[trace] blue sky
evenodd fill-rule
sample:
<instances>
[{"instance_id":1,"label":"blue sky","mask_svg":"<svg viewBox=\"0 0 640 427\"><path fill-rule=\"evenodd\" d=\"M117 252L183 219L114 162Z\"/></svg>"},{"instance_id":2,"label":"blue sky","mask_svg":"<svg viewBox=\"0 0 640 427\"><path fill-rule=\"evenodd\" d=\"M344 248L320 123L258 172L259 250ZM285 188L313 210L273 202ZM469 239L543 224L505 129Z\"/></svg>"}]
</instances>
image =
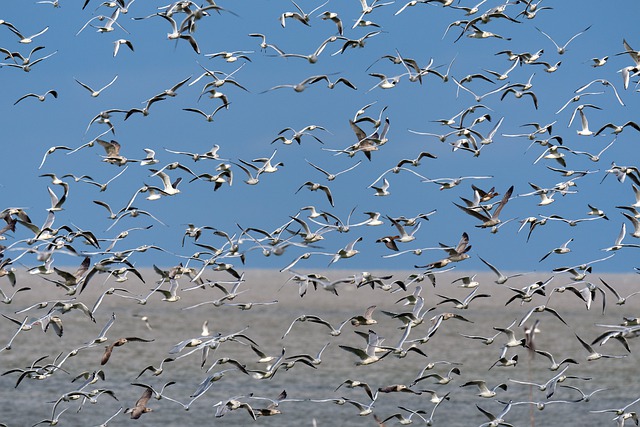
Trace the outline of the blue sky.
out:
<instances>
[{"instance_id":1,"label":"blue sky","mask_svg":"<svg viewBox=\"0 0 640 427\"><path fill-rule=\"evenodd\" d=\"M317 248L289 247L282 256L264 257L259 249L247 251L245 268L280 268L307 251L334 253L360 236L359 253L330 267L358 270L408 269L444 258L442 250L382 259L392 252L375 240L397 232L385 217L411 216L436 210L420 227L413 242L399 244L400 250L456 244L464 231L470 235L471 259L455 265L458 270L486 269L477 255L507 270L540 271L587 262L608 255L601 250L612 245L624 222L630 232L633 228L616 207L636 202L629 178L622 183L604 173L612 164L634 166L637 162L637 131L627 126L597 162L566 152L567 169L599 171L575 180L574 194L555 194L555 203L539 207L539 196L515 197L506 204L499 218L514 219L495 234L475 226L480 222L453 205L472 196L471 184L503 193L513 184L514 196L532 192L529 181L546 189L568 179L546 167L561 167L555 160L539 159L546 147L504 134L528 134L534 130L525 123L553 124L553 130L571 150L598 153L614 139L610 129L597 136L579 136L580 118L567 126L575 107L584 102L600 108L584 108L593 132L608 122L620 124L637 119L638 101L635 80L624 90L620 70L634 63L629 55L614 55L623 51L623 37L637 50L640 43L634 36L636 3L624 0L609 8L596 1L571 2L544 0L535 19L517 16L518 24L498 17L480 27L509 39L471 39L455 26L443 37L449 23L472 18L504 2L486 1L475 15L433 3L409 7L397 15L403 1L377 8L365 18L381 26L351 28L362 12L359 1L331 1L314 12L308 26L289 18L282 28L279 15L296 9L291 1L218 2L226 10L200 18L193 33L202 54L196 54L186 40L167 40L171 24L159 16L133 21L157 12L156 6L137 0L116 20L124 28L100 34L91 25L75 35L90 18L100 15L111 16L114 10L91 1L84 11L75 2L60 0L61 8L30 2L11 2L3 7L3 17L26 36L50 28L26 45L5 25L0 26L0 47L26 55L35 46L45 46L31 60L56 52L27 72L5 65L0 70L3 92L0 103L6 154L0 186L1 208L24 207L36 226L44 223L50 203L47 186L60 195L62 189L40 173L86 175L103 184L123 169L102 161L105 151L97 144L69 155L56 150L38 170L44 153L51 146L80 147L109 128L95 123L85 135L89 121L102 110L143 108L143 102L191 75L191 82L203 72L201 66L232 75L248 92L228 83L219 88L231 102L209 122L183 108L198 108L210 114L222 101L199 95L210 77L180 88L177 96L152 104L149 116L113 114L114 135L103 135L122 144L121 154L131 159L143 159L145 147L155 150L159 168L176 160L196 173L214 173L221 160L194 160L168 150L203 153L217 143L220 157L236 163L274 155L274 162L284 162L276 173L261 173L258 185L245 185L243 172L234 164L234 182L214 192L210 182L194 181L182 169L167 171L172 180L182 176L179 194L149 201L139 194L133 205L155 215L165 226L146 216L121 219L112 229L106 210L91 201L106 201L115 211L123 208L141 185L161 185L147 167L134 162L102 192L95 186L66 177L70 190L62 211L56 212L54 227L65 225L91 231L100 239L111 239L128 228L154 226L148 230L136 230L117 244L116 251L154 244L173 254L145 251L129 258L138 265L174 265L199 250L190 238L181 246L186 225L209 226L238 237L241 226L272 230L282 226L304 206L312 205L345 220L353 208L352 224L365 221L367 211L381 212L384 225L354 227L347 233L327 232ZM551 64L562 61L558 71L547 73L544 65L516 65L505 81L476 79L464 85L480 95L507 84L532 82L539 106L535 110L529 96L492 94L481 100L487 107L465 117L465 126L487 112L493 119L472 127L484 136L504 117L494 139L476 156L465 150L452 151L451 143L460 138L452 134L444 143L433 137L414 134L408 130L444 134L453 130L434 121L452 117L477 102L470 94L430 73L420 84L402 76L394 89L373 87L380 81L368 73L398 76L407 72L403 66L380 57L400 54L424 67L433 59L432 68L444 74L452 61L450 76L458 80L475 73L504 72L513 64L499 51L533 52L545 50L540 59ZM366 114L389 119L388 142L373 153L371 162L360 152L352 157L327 150L342 150L358 141L348 122L359 108L374 102ZM329 43L314 65L301 58L282 58L272 48L263 53L252 33L260 33L285 53L311 54L326 38L337 35L335 25L318 17L325 10L338 12L343 21L345 38L357 39L372 31L382 31L360 47L339 52L345 40ZM490 179L465 181L446 191L407 172L388 174L390 196L376 197L369 184L403 158L414 158L423 150L438 156L410 169L429 179L490 175ZM575 228L556 220L535 229L527 243L527 226L518 234L519 219L555 215L570 219L590 218L588 203L604 210L609 218L578 223ZM358 90L339 85L333 90L318 82L299 94L288 88L267 91L277 85L298 83L311 76L325 74L350 80ZM601 271L633 272L639 248L625 248L597 267ZM323 144L306 135L300 144L271 143L286 126L298 129L314 124L327 129L313 131ZM556 114L578 88L595 79L606 79L615 86L625 105L619 104L611 88L595 83L584 92L603 92L585 97ZM308 180L330 186L336 205L331 207L323 193L297 189ZM250 60L231 63L205 55L223 51L245 51ZM305 159L334 173L361 162L356 168L328 183ZM325 268L331 257L317 255L300 262L295 269ZM73 78L99 89L118 75L117 81L94 99ZM34 235L20 225L15 232L6 234L5 246ZM219 247L225 240L206 229L198 242ZM560 56L543 31L561 45L590 25ZM59 96L40 102L31 96L14 105L26 93L41 94L52 88ZM539 258L572 238L571 253ZM116 57L112 56L115 39L130 39L134 52L123 46ZM80 260L60 254L55 264L73 265ZM508 5L505 13L515 18L525 4ZM593 68L591 58L609 56L605 66ZM320 6L321 2L299 1L305 12ZM29 267L38 262L29 254L19 261ZM241 244L241 252L256 245L249 239ZM95 251L75 241L76 251ZM16 258L22 251L8 251L4 256ZM238 257L224 260L240 266ZM362 128L369 134L374 129L365 123ZM636 243L628 234L623 242Z\"/></svg>"}]
</instances>

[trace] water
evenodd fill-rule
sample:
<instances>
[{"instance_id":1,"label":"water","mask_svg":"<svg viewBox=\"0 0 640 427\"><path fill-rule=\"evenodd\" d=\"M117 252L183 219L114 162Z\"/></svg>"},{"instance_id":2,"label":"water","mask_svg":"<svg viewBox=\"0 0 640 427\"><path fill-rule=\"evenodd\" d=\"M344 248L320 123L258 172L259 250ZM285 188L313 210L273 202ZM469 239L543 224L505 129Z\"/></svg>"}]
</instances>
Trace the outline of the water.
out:
<instances>
[{"instance_id":1,"label":"water","mask_svg":"<svg viewBox=\"0 0 640 427\"><path fill-rule=\"evenodd\" d=\"M587 402L549 404L542 412L527 404L513 405L504 420L514 425L610 425L615 414L590 411L624 406L638 397L636 341L630 340L631 354L614 340L593 348L603 353L628 356L621 359L601 359L590 363L574 332L589 342L606 330L595 324L617 324L626 316L637 316L637 301L632 298L625 305L617 306L608 290L606 313L602 315L601 294L589 309L572 293L554 293L547 304L551 288L570 283L570 277L559 275L548 285L546 298L537 294L532 302L521 305L519 301L504 305L513 292L493 282L493 275L479 274L480 292L493 295L472 301L467 310L457 310L450 304L437 305L439 294L463 299L471 291L451 284L462 273L438 275L435 289L427 280L420 283L426 309L435 307L411 333L409 339L425 336L432 316L447 312L456 312L474 323L453 319L444 321L435 335L420 347L429 357L410 352L405 359L391 355L369 366L355 366L358 357L339 348L339 344L363 348L366 342L353 332L356 328L348 323L338 337L331 336L326 326L308 322L297 322L283 341L282 336L297 315L317 314L336 328L341 322L375 304L377 324L357 328L365 332L370 328L385 338L384 344L394 346L402 336L401 321L382 314L381 310L400 312L410 309L394 302L413 291L415 284L406 292L392 293L370 288L338 285L338 295L310 288L305 298L299 298L296 284L285 283L290 274L249 270L239 290L247 290L232 302L263 302L275 300L279 303L242 310L235 307L206 305L186 311L182 308L222 297L221 290L213 288L179 291L180 300L172 303L162 301L158 292L143 306L133 300L107 296L95 314L96 324L77 309L63 315L64 335L60 338L51 330L44 334L39 327L19 333L11 349L0 352L1 372L28 366L39 357L49 355L42 363L50 363L59 352L64 355L96 337L113 312L117 317L107 341L67 359L60 370L44 380L25 379L14 389L19 372L0 376L0 393L3 405L0 421L10 426L30 426L52 416L53 403L63 394L76 390L83 380L71 381L79 373L103 369L106 379L88 387L111 389L119 401L102 394L94 404L86 402L78 413L79 401L59 403L56 413L69 407L60 417L59 426L98 426L122 407L132 407L144 389L130 384L139 381L160 389L165 382L176 381L164 391L167 396L186 403L204 379L213 372L233 367L221 363L208 374L204 371L219 357L232 357L251 369L264 369L244 339L225 342L209 354L204 369L200 369L201 351L164 365L164 372L155 378L150 371L135 379L147 365L158 366L176 343L200 336L202 322L207 321L211 332L226 334L242 330L269 355L279 355L284 347L286 356L307 353L315 356L324 344L330 343L316 369L298 363L290 370L279 369L272 379L257 380L238 371L229 371L187 410L166 399L149 401L148 406L154 410L135 422L141 426L197 424L311 426L314 419L318 426L338 425L345 426L377 425L372 415L359 417L356 406L306 401L280 403L282 414L253 420L245 410L235 411L215 420L216 403L237 395L274 398L284 389L290 399L324 399L345 397L367 404L370 400L361 388L335 388L348 378L367 382L373 389L394 384L410 385L427 363L441 360L460 363L461 375L445 386L427 379L410 388L435 390L439 396L450 393L450 400L442 403L434 414L434 425L477 426L488 421L475 405L496 414L506 406L499 401L546 401L544 392L535 387L509 382L509 378L543 384L560 371L550 372L548 359L538 356L532 358L522 346L509 349L506 356L519 355L519 363L514 367L490 366L499 358L506 335L499 335L491 346L463 337L459 333L487 336L495 335L494 326L504 327L521 318L534 306L544 304L555 309L570 326L566 326L549 313L533 313L526 325L540 319L537 348L552 352L558 361L569 356L580 362L570 366L564 374L577 377L564 381L587 392L607 387ZM36 277L18 277L18 286L30 286L31 291L18 293L11 304L2 306L1 313L20 319L46 313L47 308L16 315L15 311L40 301L65 298L64 291ZM433 407L428 394L380 393L373 412L383 419L399 411L398 405L430 413ZM145 270L146 285L134 278L124 283L104 283L104 276L96 276L78 299L91 308L97 297L110 286L127 287L134 295L146 295L158 275ZM466 381L483 379L492 387L504 381L509 388L490 399L478 397L477 387L459 387ZM107 365L99 366L105 345L121 337L138 337L155 340L151 343L133 342L115 348ZM636 275L602 276L624 296L636 289ZM576 400L581 396L577 391L559 387L550 400ZM3 318L0 342L8 342L18 326ZM508 280L507 285L520 288L544 277L525 276ZM120 413L108 425L115 426L131 422L129 415ZM267 407L268 400L241 398L255 408ZM452 366L439 363L430 371L445 375ZM227 280L232 277L223 272L209 274L210 280ZM354 272L331 271L331 280L346 277ZM180 278L180 290L190 286L187 277ZM394 271L392 279L405 279L407 274ZM147 316L152 329L148 329L139 316ZM523 329L513 326L518 339L523 337ZM1 285L5 293L11 290L5 282ZM423 423L414 415L414 426Z\"/></svg>"}]
</instances>

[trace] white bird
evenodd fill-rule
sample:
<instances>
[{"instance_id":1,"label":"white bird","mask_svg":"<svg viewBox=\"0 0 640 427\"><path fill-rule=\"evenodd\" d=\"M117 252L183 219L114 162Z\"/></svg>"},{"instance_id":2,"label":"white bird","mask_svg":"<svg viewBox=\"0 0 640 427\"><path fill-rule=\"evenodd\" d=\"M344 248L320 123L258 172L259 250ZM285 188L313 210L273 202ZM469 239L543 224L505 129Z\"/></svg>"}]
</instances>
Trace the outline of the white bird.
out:
<instances>
[{"instance_id":1,"label":"white bird","mask_svg":"<svg viewBox=\"0 0 640 427\"><path fill-rule=\"evenodd\" d=\"M355 256L359 251L354 248L355 244L362 241L362 237L358 237L357 239L351 242L344 248L339 250L333 257L329 263L329 266L334 263L343 258L349 258Z\"/></svg>"},{"instance_id":2,"label":"white bird","mask_svg":"<svg viewBox=\"0 0 640 427\"><path fill-rule=\"evenodd\" d=\"M540 262L541 262L553 253L560 254L565 254L571 251L568 247L568 244L572 242L573 238L569 239L569 240L559 247L553 249L544 255L539 261Z\"/></svg>"},{"instance_id":3,"label":"white bird","mask_svg":"<svg viewBox=\"0 0 640 427\"><path fill-rule=\"evenodd\" d=\"M33 93L29 93L24 95L14 102L13 106L14 105L18 104L18 103L26 98L31 97L35 97L38 101L43 102L45 101L47 95L51 94L54 98L57 98L58 94L55 90L48 90L48 91L41 95Z\"/></svg>"},{"instance_id":4,"label":"white bird","mask_svg":"<svg viewBox=\"0 0 640 427\"><path fill-rule=\"evenodd\" d=\"M45 33L49 28L48 26L44 28L44 29L37 33L29 36L25 36L20 33L14 26L8 26L9 30L16 34L20 39L19 43L26 44L28 44L32 42L34 38L35 38Z\"/></svg>"},{"instance_id":5,"label":"white bird","mask_svg":"<svg viewBox=\"0 0 640 427\"><path fill-rule=\"evenodd\" d=\"M507 282L508 279L520 276L521 276L525 273L518 273L510 275L505 275L499 271L496 267L489 263L479 256L477 257L494 272L498 277L498 279L494 282L501 285Z\"/></svg>"},{"instance_id":6,"label":"white bird","mask_svg":"<svg viewBox=\"0 0 640 427\"><path fill-rule=\"evenodd\" d=\"M206 120L208 122L213 122L214 117L218 111L222 109L223 108L228 108L228 104L222 104L214 110L211 114L207 114L201 110L200 109L190 108L183 108L184 111L187 111L199 114L203 116Z\"/></svg>"},{"instance_id":7,"label":"white bird","mask_svg":"<svg viewBox=\"0 0 640 427\"><path fill-rule=\"evenodd\" d=\"M577 134L581 136L590 136L595 135L595 133L589 129L589 126L588 121L584 112L582 108L581 109L580 107L579 112L581 119L581 129L577 131Z\"/></svg>"},{"instance_id":8,"label":"white bird","mask_svg":"<svg viewBox=\"0 0 640 427\"><path fill-rule=\"evenodd\" d=\"M390 185L387 179L383 177L383 183L380 187L372 186L374 185L370 186L372 188L377 192L373 194L376 196L387 196L391 194L388 190L388 189Z\"/></svg>"},{"instance_id":9,"label":"white bird","mask_svg":"<svg viewBox=\"0 0 640 427\"><path fill-rule=\"evenodd\" d=\"M621 249L625 247L629 247L640 248L640 245L636 244L623 244L622 241L625 236L626 232L626 226L624 222L622 224L621 230L616 239L613 246L612 246L602 249L604 251L616 251Z\"/></svg>"},{"instance_id":10,"label":"white bird","mask_svg":"<svg viewBox=\"0 0 640 427\"><path fill-rule=\"evenodd\" d=\"M550 36L538 28L536 26L536 29L550 40L555 46L557 50L557 53L560 55L564 54L569 43L582 34L590 29L591 25L579 32L570 38L563 46L559 46Z\"/></svg>"},{"instance_id":11,"label":"white bird","mask_svg":"<svg viewBox=\"0 0 640 427\"><path fill-rule=\"evenodd\" d=\"M113 57L116 57L119 51L120 47L120 46L124 45L128 47L133 53L134 49L132 42L128 40L124 39L119 39L114 42L114 48Z\"/></svg>"},{"instance_id":12,"label":"white bird","mask_svg":"<svg viewBox=\"0 0 640 427\"><path fill-rule=\"evenodd\" d=\"M94 98L99 96L101 92L110 86L117 80L118 76L117 74L109 83L100 89L99 90L95 90L93 89L89 86L74 78L75 81L90 92L91 93L91 97L95 97Z\"/></svg>"}]
</instances>

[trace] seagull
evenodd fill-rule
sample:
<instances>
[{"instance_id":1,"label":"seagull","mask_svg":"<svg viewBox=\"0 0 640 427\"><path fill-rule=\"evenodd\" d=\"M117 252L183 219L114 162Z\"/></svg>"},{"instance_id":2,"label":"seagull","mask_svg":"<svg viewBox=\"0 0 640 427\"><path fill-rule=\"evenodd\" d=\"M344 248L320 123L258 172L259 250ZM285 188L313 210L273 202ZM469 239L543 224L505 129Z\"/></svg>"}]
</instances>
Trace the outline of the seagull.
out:
<instances>
[{"instance_id":1,"label":"seagull","mask_svg":"<svg viewBox=\"0 0 640 427\"><path fill-rule=\"evenodd\" d=\"M629 247L640 248L640 245L636 244L623 244L622 241L625 236L626 232L626 226L624 222L622 224L621 230L616 239L613 246L612 246L602 249L604 251L616 251L621 249L625 247Z\"/></svg>"},{"instance_id":2,"label":"seagull","mask_svg":"<svg viewBox=\"0 0 640 427\"><path fill-rule=\"evenodd\" d=\"M118 76L116 75L109 83L100 89L99 90L95 90L90 87L87 85L74 78L75 81L90 92L91 93L91 97L98 97L102 91L110 86L117 80Z\"/></svg>"},{"instance_id":3,"label":"seagull","mask_svg":"<svg viewBox=\"0 0 640 427\"><path fill-rule=\"evenodd\" d=\"M34 97L38 99L40 102L44 102L46 98L47 95L51 94L54 98L58 98L58 94L57 91L53 90L48 90L48 91L41 95L33 93L29 93L21 97L16 101L15 101L13 105L15 105L26 98L30 97Z\"/></svg>"},{"instance_id":4,"label":"seagull","mask_svg":"<svg viewBox=\"0 0 640 427\"><path fill-rule=\"evenodd\" d=\"M561 61L556 62L555 64L551 64L543 61L535 61L537 62L532 62L529 64L534 65L544 65L545 67L544 71L548 73L552 73L556 71L557 71L561 64Z\"/></svg>"},{"instance_id":5,"label":"seagull","mask_svg":"<svg viewBox=\"0 0 640 427\"><path fill-rule=\"evenodd\" d=\"M407 75L406 73L392 77L387 77L386 75L378 73L369 73L370 76L375 77L380 79L380 81L370 89L367 92L367 93L376 88L376 87L380 87L382 89L390 89L395 87L399 82L401 77Z\"/></svg>"},{"instance_id":6,"label":"seagull","mask_svg":"<svg viewBox=\"0 0 640 427\"><path fill-rule=\"evenodd\" d=\"M497 385L490 389L487 386L486 382L483 380L471 380L459 386L461 387L474 386L478 387L479 391L478 396L485 398L491 398L497 395L496 389L501 389L505 391L507 390L507 383L501 383Z\"/></svg>"},{"instance_id":7,"label":"seagull","mask_svg":"<svg viewBox=\"0 0 640 427\"><path fill-rule=\"evenodd\" d=\"M119 39L114 42L114 48L113 57L115 58L117 55L119 51L121 45L127 46L133 53L134 49L132 42L128 40L124 39Z\"/></svg>"},{"instance_id":8,"label":"seagull","mask_svg":"<svg viewBox=\"0 0 640 427\"><path fill-rule=\"evenodd\" d=\"M283 52L278 48L274 45L266 43L266 36L262 34L258 33L252 33L247 36L261 38L262 40L260 44L260 47L262 51L267 51L265 50L269 47L276 51L278 54L282 54Z\"/></svg>"},{"instance_id":9,"label":"seagull","mask_svg":"<svg viewBox=\"0 0 640 427\"><path fill-rule=\"evenodd\" d=\"M38 168L39 169L41 169L45 162L48 156L58 150L66 150L70 151L73 150L69 147L65 146L52 146L46 151Z\"/></svg>"},{"instance_id":10,"label":"seagull","mask_svg":"<svg viewBox=\"0 0 640 427\"><path fill-rule=\"evenodd\" d=\"M326 186L316 183L309 181L307 181L299 187L295 194L297 194L303 187L307 187L310 191L315 191L320 190L324 192L329 202L332 207L335 206L333 200L333 199L330 188Z\"/></svg>"},{"instance_id":11,"label":"seagull","mask_svg":"<svg viewBox=\"0 0 640 427\"><path fill-rule=\"evenodd\" d=\"M459 205L455 203L453 204L468 214L477 218L483 221L481 225L476 225L476 227L483 228L493 227L501 222L498 216L503 208L509 200L515 187L511 186L504 195L501 201L492 213L491 213L484 209L482 213L473 209Z\"/></svg>"},{"instance_id":12,"label":"seagull","mask_svg":"<svg viewBox=\"0 0 640 427\"><path fill-rule=\"evenodd\" d=\"M574 35L562 46L560 46L547 34L538 28L536 26L536 29L550 40L555 46L557 50L557 53L560 55L564 54L569 43L579 36L587 31L591 28L591 25Z\"/></svg>"},{"instance_id":13,"label":"seagull","mask_svg":"<svg viewBox=\"0 0 640 427\"><path fill-rule=\"evenodd\" d=\"M296 322L308 322L315 323L327 326L331 330L330 334L333 336L337 336L340 335L342 327L348 323L351 319L346 320L336 329L330 324L326 321L318 316L312 315L301 315L296 318L290 325L286 332L283 335L282 340L286 337Z\"/></svg>"},{"instance_id":14,"label":"seagull","mask_svg":"<svg viewBox=\"0 0 640 427\"><path fill-rule=\"evenodd\" d=\"M214 117L217 112L223 108L228 108L228 104L222 104L214 110L211 114L207 114L201 110L193 108L183 108L184 111L187 111L199 114L203 116L206 120L208 122L213 122Z\"/></svg>"},{"instance_id":15,"label":"seagull","mask_svg":"<svg viewBox=\"0 0 640 427\"><path fill-rule=\"evenodd\" d=\"M612 141L599 152L597 154L593 154L588 152L582 151L578 151L570 150L571 153L577 155L584 155L594 162L598 162L600 159L603 153L608 149L616 142L617 138L617 135Z\"/></svg>"},{"instance_id":16,"label":"seagull","mask_svg":"<svg viewBox=\"0 0 640 427\"><path fill-rule=\"evenodd\" d=\"M226 62L230 63L235 62L239 59L244 59L251 62L251 59L246 55L249 54L254 53L254 51L235 51L231 52L224 51L210 54L205 54L206 57L213 58L219 57L223 58Z\"/></svg>"},{"instance_id":17,"label":"seagull","mask_svg":"<svg viewBox=\"0 0 640 427\"><path fill-rule=\"evenodd\" d=\"M488 294L476 294L479 288L477 287L472 290L472 291L464 300L460 300L456 298L449 297L443 296L445 295L435 294L444 299L439 302L435 305L443 304L449 302L453 302L456 309L468 309L469 305L471 301L477 298L486 298L492 296Z\"/></svg>"},{"instance_id":18,"label":"seagull","mask_svg":"<svg viewBox=\"0 0 640 427\"><path fill-rule=\"evenodd\" d=\"M343 25L341 20L339 17L338 13L334 12L326 11L319 15L317 16L324 20L330 20L334 23L335 23L337 27L338 33L341 37L343 34Z\"/></svg>"},{"instance_id":19,"label":"seagull","mask_svg":"<svg viewBox=\"0 0 640 427\"><path fill-rule=\"evenodd\" d=\"M23 61L23 64L11 63L0 63L0 66L5 66L19 68L26 72L30 72L33 66L44 60L49 58L57 53L57 51L54 52L32 61L31 61L29 56L27 62ZM32 52L36 50L35 48Z\"/></svg>"},{"instance_id":20,"label":"seagull","mask_svg":"<svg viewBox=\"0 0 640 427\"><path fill-rule=\"evenodd\" d=\"M487 97L488 96L501 91L508 87L508 83L506 83L498 88L490 91L482 95L478 95L463 85L457 80L453 77L452 78L452 79L460 89L462 89L474 96L476 102L481 102L483 98Z\"/></svg>"},{"instance_id":21,"label":"seagull","mask_svg":"<svg viewBox=\"0 0 640 427\"><path fill-rule=\"evenodd\" d=\"M299 93L304 91L309 83L312 81L316 82L317 76L311 76L296 84L285 84L277 85L260 93L265 93L269 91L284 88L292 88L295 92Z\"/></svg>"},{"instance_id":22,"label":"seagull","mask_svg":"<svg viewBox=\"0 0 640 427\"><path fill-rule=\"evenodd\" d=\"M498 279L494 282L501 285L505 283L511 278L518 277L524 275L524 273L518 273L511 275L507 276L502 273L495 267L489 263L479 256L477 257L494 272L498 277Z\"/></svg>"},{"instance_id":23,"label":"seagull","mask_svg":"<svg viewBox=\"0 0 640 427\"><path fill-rule=\"evenodd\" d=\"M286 58L290 58L289 57L306 59L310 64L315 64L318 60L320 55L324 50L328 44L344 38L339 36L331 36L323 41L317 49L311 54L307 55L292 53L279 52L279 56Z\"/></svg>"},{"instance_id":24,"label":"seagull","mask_svg":"<svg viewBox=\"0 0 640 427\"><path fill-rule=\"evenodd\" d=\"M640 132L640 125L632 121L628 121L622 125L616 125L613 123L608 123L602 126L595 134L595 137L602 133L605 129L610 128L612 129L612 133L616 135L622 132L625 127L633 127L636 131Z\"/></svg>"},{"instance_id":25,"label":"seagull","mask_svg":"<svg viewBox=\"0 0 640 427\"><path fill-rule=\"evenodd\" d=\"M310 165L317 170L325 175L327 180L331 181L335 180L338 176L344 173L348 172L352 170L361 164L361 161L359 161L354 165L344 170L334 173L330 173L326 171L318 166L305 159L309 165Z\"/></svg>"},{"instance_id":26,"label":"seagull","mask_svg":"<svg viewBox=\"0 0 640 427\"><path fill-rule=\"evenodd\" d=\"M353 90L357 90L357 87L350 81L343 77L340 77L332 83L327 75L319 75L314 77L307 83L311 85L318 82L323 80L327 82L327 86L329 89L333 89L340 83L341 83Z\"/></svg>"},{"instance_id":27,"label":"seagull","mask_svg":"<svg viewBox=\"0 0 640 427\"><path fill-rule=\"evenodd\" d=\"M597 360L601 358L623 358L628 355L612 355L602 354L595 351L592 347L576 334L574 333L576 337L583 347L583 348L589 352L589 354L587 357L587 361L592 361Z\"/></svg>"},{"instance_id":28,"label":"seagull","mask_svg":"<svg viewBox=\"0 0 640 427\"><path fill-rule=\"evenodd\" d=\"M328 267L329 266L337 261L342 258L348 258L352 257L360 252L354 249L355 244L361 241L363 237L358 237L357 239L351 242L344 248L339 250L333 257L329 263Z\"/></svg>"},{"instance_id":29,"label":"seagull","mask_svg":"<svg viewBox=\"0 0 640 427\"><path fill-rule=\"evenodd\" d=\"M299 5L292 0L291 1L298 11L299 12L284 12L280 17L280 22L282 27L285 28L285 20L288 18L292 18L298 21L307 26L310 26L309 22L311 15L324 6L330 1L328 0L308 13L306 13L298 6Z\"/></svg>"},{"instance_id":30,"label":"seagull","mask_svg":"<svg viewBox=\"0 0 640 427\"><path fill-rule=\"evenodd\" d=\"M502 101L506 95L511 92L512 92L517 99L521 98L526 95L530 96L532 99L535 109L538 109L538 103L537 96L533 92L528 90L524 91L520 91L515 89L512 87L507 87L502 94L500 98Z\"/></svg>"},{"instance_id":31,"label":"seagull","mask_svg":"<svg viewBox=\"0 0 640 427\"><path fill-rule=\"evenodd\" d=\"M544 255L539 261L540 262L541 262L553 253L559 254L563 254L567 253L571 251L568 247L568 244L572 242L574 238L571 238L561 246L553 249Z\"/></svg>"},{"instance_id":32,"label":"seagull","mask_svg":"<svg viewBox=\"0 0 640 427\"><path fill-rule=\"evenodd\" d=\"M343 54L347 48L364 48L367 38L373 37L381 33L383 31L374 31L368 33L364 36L358 39L347 39L342 48L331 55L334 56L338 54ZM353 28L357 27L359 21L356 21Z\"/></svg>"},{"instance_id":33,"label":"seagull","mask_svg":"<svg viewBox=\"0 0 640 427\"><path fill-rule=\"evenodd\" d=\"M601 83L603 86L612 88L616 97L616 98L620 104L620 105L624 106L625 105L621 99L615 87L608 80L602 79L596 79L582 86L574 91L575 93L579 93L585 90L591 85L594 83Z\"/></svg>"},{"instance_id":34,"label":"seagull","mask_svg":"<svg viewBox=\"0 0 640 427\"><path fill-rule=\"evenodd\" d=\"M418 4L427 4L435 0L411 0L394 13L394 16L396 16L403 12L406 8L415 6Z\"/></svg>"},{"instance_id":35,"label":"seagull","mask_svg":"<svg viewBox=\"0 0 640 427\"><path fill-rule=\"evenodd\" d=\"M412 387L417 383L428 378L436 378L436 383L441 385L445 385L449 383L454 379L452 374L461 375L460 369L456 367L452 367L446 376L443 376L437 373L432 373L425 375L423 371L419 378L415 378L411 384Z\"/></svg>"},{"instance_id":36,"label":"seagull","mask_svg":"<svg viewBox=\"0 0 640 427\"><path fill-rule=\"evenodd\" d=\"M556 310L550 308L545 305L541 305L533 308L528 311L523 317L518 324L520 328L533 313L543 312L545 311L550 313L554 315L555 316L566 325L568 326L567 324L557 312Z\"/></svg>"},{"instance_id":37,"label":"seagull","mask_svg":"<svg viewBox=\"0 0 640 427\"><path fill-rule=\"evenodd\" d=\"M32 42L34 38L35 38L45 33L49 28L48 26L44 28L44 29L37 33L29 36L25 36L20 33L14 26L8 26L9 30L11 31L20 38L20 39L19 43L26 44L28 44Z\"/></svg>"},{"instance_id":38,"label":"seagull","mask_svg":"<svg viewBox=\"0 0 640 427\"><path fill-rule=\"evenodd\" d=\"M368 365L379 361L388 355L392 351L388 350L381 356L376 355L376 351L380 344L381 339L373 330L369 330L367 341L367 346L363 349L353 347L344 345L339 345L340 348L351 353L356 355L360 360L356 362L356 365Z\"/></svg>"},{"instance_id":39,"label":"seagull","mask_svg":"<svg viewBox=\"0 0 640 427\"><path fill-rule=\"evenodd\" d=\"M612 292L616 298L617 299L616 304L618 305L622 305L631 297L637 294L640 294L640 290L632 293L625 297L623 297L611 286L607 283L601 278L600 279L600 280L604 286Z\"/></svg>"},{"instance_id":40,"label":"seagull","mask_svg":"<svg viewBox=\"0 0 640 427\"><path fill-rule=\"evenodd\" d=\"M343 385L344 385L349 388L353 389L357 387L362 387L370 398L373 400L373 393L370 387L367 383L363 382L357 380L347 379L338 386L334 391L336 391Z\"/></svg>"},{"instance_id":41,"label":"seagull","mask_svg":"<svg viewBox=\"0 0 640 427\"><path fill-rule=\"evenodd\" d=\"M589 129L589 126L588 121L585 114L584 113L582 106L579 106L578 109L581 119L581 129L577 130L577 134L581 136L590 136L595 135L595 133Z\"/></svg>"}]
</instances>

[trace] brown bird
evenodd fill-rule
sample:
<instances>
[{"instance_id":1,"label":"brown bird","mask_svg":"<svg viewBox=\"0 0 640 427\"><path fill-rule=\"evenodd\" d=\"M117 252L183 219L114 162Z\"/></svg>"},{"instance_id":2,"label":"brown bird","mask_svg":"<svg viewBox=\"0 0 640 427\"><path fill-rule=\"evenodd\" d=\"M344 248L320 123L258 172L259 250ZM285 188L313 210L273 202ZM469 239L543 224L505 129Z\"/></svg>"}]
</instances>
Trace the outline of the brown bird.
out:
<instances>
[{"instance_id":1,"label":"brown bird","mask_svg":"<svg viewBox=\"0 0 640 427\"><path fill-rule=\"evenodd\" d=\"M147 388L143 393L141 397L137 400L134 408L127 408L124 413L131 413L131 419L138 419L142 414L153 411L151 410L153 409L146 406L152 395L152 388Z\"/></svg>"},{"instance_id":2,"label":"brown bird","mask_svg":"<svg viewBox=\"0 0 640 427\"><path fill-rule=\"evenodd\" d=\"M384 243L386 247L394 251L399 251L399 250L395 241L396 240L400 238L401 237L397 235L395 236L385 236L381 238L376 240L376 243Z\"/></svg>"},{"instance_id":3,"label":"brown bird","mask_svg":"<svg viewBox=\"0 0 640 427\"><path fill-rule=\"evenodd\" d=\"M127 337L125 338L120 338L108 346L105 347L105 351L102 357L101 361L101 365L105 365L109 360L113 351L114 347L118 347L123 345L129 342L137 341L142 342L150 342L154 341L153 339L149 340L141 338L135 337Z\"/></svg>"}]
</instances>

